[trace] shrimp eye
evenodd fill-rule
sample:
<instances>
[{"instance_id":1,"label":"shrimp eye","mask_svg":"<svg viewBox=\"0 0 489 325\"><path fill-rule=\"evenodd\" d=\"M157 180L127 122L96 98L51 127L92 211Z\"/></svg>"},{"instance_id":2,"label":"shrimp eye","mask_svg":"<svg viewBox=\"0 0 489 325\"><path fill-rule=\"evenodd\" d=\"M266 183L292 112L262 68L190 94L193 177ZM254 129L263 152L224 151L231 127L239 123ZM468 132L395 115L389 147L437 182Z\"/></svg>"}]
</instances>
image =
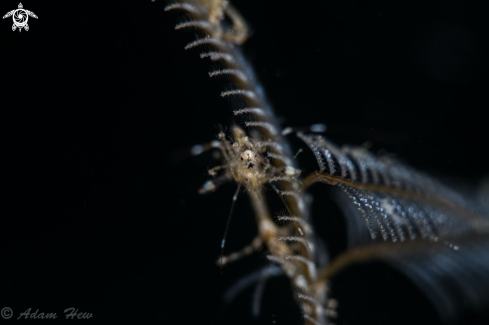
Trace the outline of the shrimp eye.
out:
<instances>
[{"instance_id":1,"label":"shrimp eye","mask_svg":"<svg viewBox=\"0 0 489 325\"><path fill-rule=\"evenodd\" d=\"M242 161L243 159L243 157L239 157L241 158Z\"/></svg>"}]
</instances>

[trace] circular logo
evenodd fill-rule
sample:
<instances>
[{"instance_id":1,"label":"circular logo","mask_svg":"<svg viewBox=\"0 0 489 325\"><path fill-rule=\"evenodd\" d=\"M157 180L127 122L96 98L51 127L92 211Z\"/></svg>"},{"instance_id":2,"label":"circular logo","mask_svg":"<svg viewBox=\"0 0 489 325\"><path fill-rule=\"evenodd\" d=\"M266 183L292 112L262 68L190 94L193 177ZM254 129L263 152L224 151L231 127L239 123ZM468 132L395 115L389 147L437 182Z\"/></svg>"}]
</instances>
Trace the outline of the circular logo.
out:
<instances>
[{"instance_id":1,"label":"circular logo","mask_svg":"<svg viewBox=\"0 0 489 325\"><path fill-rule=\"evenodd\" d=\"M27 12L25 10L21 9L17 9L13 15L13 19L15 24L18 26L25 26L27 22L28 18Z\"/></svg>"},{"instance_id":2,"label":"circular logo","mask_svg":"<svg viewBox=\"0 0 489 325\"><path fill-rule=\"evenodd\" d=\"M13 312L11 308L7 307L5 307L1 310L0 315L3 317L1 318L7 319L11 318L13 316Z\"/></svg>"}]
</instances>

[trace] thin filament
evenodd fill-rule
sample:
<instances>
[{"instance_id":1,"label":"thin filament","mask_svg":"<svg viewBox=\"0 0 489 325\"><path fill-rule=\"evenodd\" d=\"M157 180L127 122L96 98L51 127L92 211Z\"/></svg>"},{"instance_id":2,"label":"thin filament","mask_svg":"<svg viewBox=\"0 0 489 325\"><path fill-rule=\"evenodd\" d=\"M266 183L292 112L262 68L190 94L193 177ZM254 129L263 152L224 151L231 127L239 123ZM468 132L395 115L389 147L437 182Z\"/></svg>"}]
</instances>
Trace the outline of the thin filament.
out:
<instances>
[{"instance_id":1,"label":"thin filament","mask_svg":"<svg viewBox=\"0 0 489 325\"><path fill-rule=\"evenodd\" d=\"M227 221L223 237L221 244L221 249L220 262L221 274L222 272L223 262L224 252L224 248L230 222L233 210L241 187L241 183L239 183L236 191L233 197L233 201L232 203L230 212Z\"/></svg>"}]
</instances>

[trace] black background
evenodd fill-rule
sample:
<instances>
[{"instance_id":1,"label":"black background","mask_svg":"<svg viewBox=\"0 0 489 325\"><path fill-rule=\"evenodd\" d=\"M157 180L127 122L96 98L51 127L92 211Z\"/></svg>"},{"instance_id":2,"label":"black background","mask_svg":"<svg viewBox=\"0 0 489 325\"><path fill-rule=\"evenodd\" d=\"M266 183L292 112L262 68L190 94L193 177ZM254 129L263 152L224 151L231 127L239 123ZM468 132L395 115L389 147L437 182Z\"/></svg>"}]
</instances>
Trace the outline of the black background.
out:
<instances>
[{"instance_id":1,"label":"black background","mask_svg":"<svg viewBox=\"0 0 489 325\"><path fill-rule=\"evenodd\" d=\"M179 12L164 12L165 1L105 1L23 2L24 8L35 12L40 19L29 18L30 31L12 32L10 18L1 21L1 101L3 188L0 236L0 306L13 308L12 324L21 311L57 312L63 320L63 310L71 306L94 315L91 321L146 321L151 323L250 324L251 292L246 291L229 309L220 303L223 291L236 280L265 263L264 252L225 268L222 274L214 262L218 258L220 242L236 184L227 184L215 193L200 197L196 191L207 180L206 169L218 164L209 153L193 158L182 158L192 145L212 141L220 125L231 125L233 103L220 98L219 94L227 80L211 80L206 73L218 66L197 56L203 49L184 51L183 47L196 37L193 31L173 31L174 24L184 20ZM373 152L389 152L410 165L475 192L487 173L487 19L481 1L313 1L307 2L247 0L234 2L254 31L243 50L256 69L283 126L301 126L321 122L331 126L330 138L339 143L361 144L370 140ZM276 279L265 293L262 323L295 324L301 319L286 280ZM226 249L227 253L248 244L256 231L252 213L244 194L237 202ZM290 135L295 151L301 146L305 152L298 157L305 174L316 169L314 157ZM7 0L0 5L2 14L17 7L18 2ZM319 205L317 218L328 215Z\"/></svg>"}]
</instances>

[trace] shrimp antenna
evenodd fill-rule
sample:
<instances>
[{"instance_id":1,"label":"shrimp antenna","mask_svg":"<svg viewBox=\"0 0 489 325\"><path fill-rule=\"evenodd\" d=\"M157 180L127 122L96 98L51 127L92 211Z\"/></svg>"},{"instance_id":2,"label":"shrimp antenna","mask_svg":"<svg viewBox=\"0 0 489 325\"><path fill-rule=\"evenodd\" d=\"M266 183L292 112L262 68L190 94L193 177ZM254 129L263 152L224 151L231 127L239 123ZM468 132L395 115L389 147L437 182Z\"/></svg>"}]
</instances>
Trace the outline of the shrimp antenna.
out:
<instances>
[{"instance_id":1,"label":"shrimp antenna","mask_svg":"<svg viewBox=\"0 0 489 325\"><path fill-rule=\"evenodd\" d=\"M227 221L221 245L220 263L221 273L222 273L223 262L224 250L225 243L232 214L237 198L242 184L241 181L238 185L237 189L233 197L233 199L230 212Z\"/></svg>"}]
</instances>

